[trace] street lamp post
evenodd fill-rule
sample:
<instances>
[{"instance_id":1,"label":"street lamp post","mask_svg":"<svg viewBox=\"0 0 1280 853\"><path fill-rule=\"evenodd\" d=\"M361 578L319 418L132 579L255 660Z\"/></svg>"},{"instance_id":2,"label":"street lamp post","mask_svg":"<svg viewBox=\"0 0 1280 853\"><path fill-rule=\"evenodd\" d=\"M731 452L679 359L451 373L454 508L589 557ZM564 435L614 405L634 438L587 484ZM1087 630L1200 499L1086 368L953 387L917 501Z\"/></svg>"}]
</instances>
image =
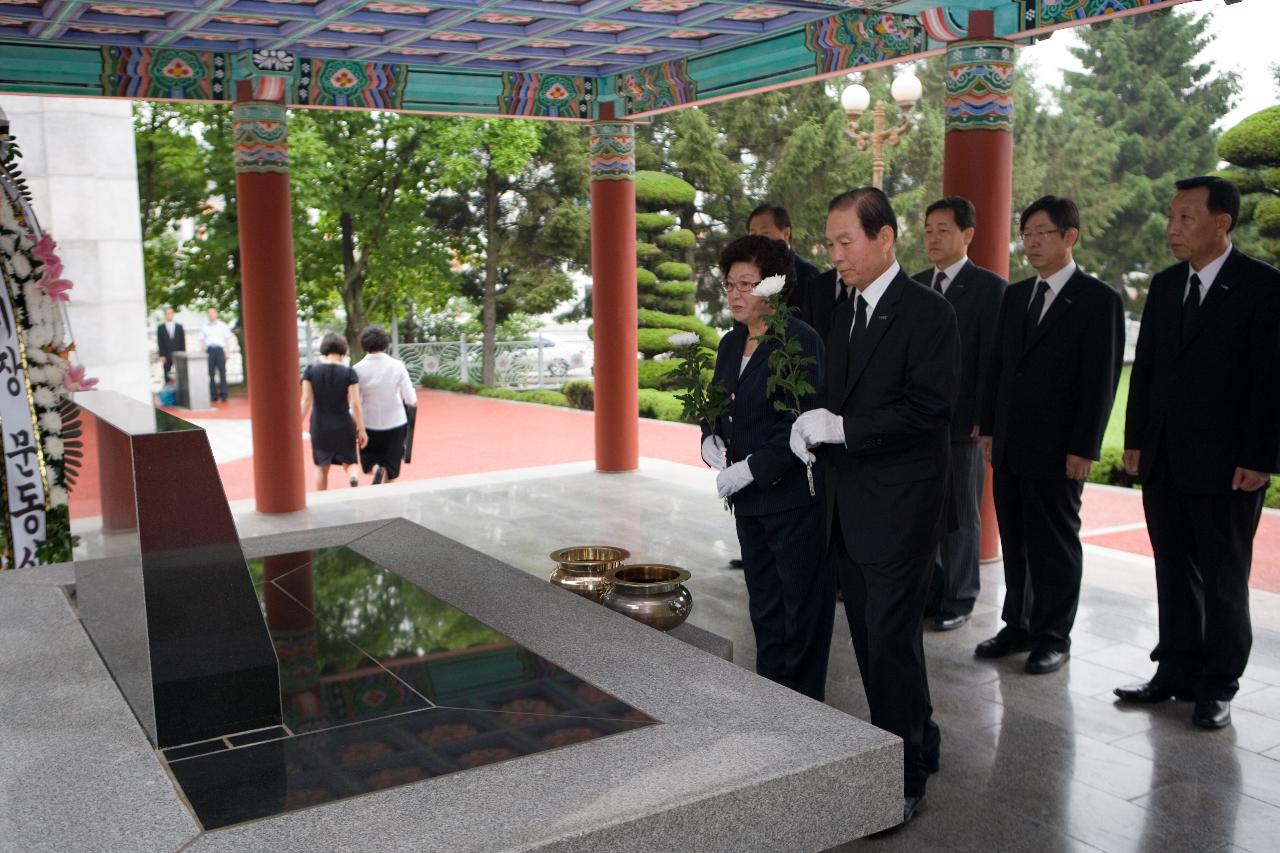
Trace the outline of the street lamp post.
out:
<instances>
[{"instance_id":1,"label":"street lamp post","mask_svg":"<svg viewBox=\"0 0 1280 853\"><path fill-rule=\"evenodd\" d=\"M922 93L922 85L915 75L908 72L894 79L891 88L891 95L902 113L903 118L898 126L885 129L885 105L881 102L876 103L873 112L873 128L870 133L857 129L858 118L870 107L871 97L869 91L861 84L853 84L844 89L841 95L841 105L850 120L846 131L856 142L859 150L865 151L870 147L872 154L872 186L883 190L884 156L884 145L897 146L902 138L911 128L909 110L919 99Z\"/></svg>"}]
</instances>

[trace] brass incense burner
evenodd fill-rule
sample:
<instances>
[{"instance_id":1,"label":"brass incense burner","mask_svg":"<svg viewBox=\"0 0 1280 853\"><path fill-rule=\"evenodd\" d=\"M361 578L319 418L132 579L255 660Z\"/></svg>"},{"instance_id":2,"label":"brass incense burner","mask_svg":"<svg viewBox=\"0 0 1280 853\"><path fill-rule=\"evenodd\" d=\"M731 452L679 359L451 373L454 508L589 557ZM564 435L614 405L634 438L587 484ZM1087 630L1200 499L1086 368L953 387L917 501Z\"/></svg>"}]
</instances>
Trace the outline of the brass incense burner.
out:
<instances>
[{"instance_id":1,"label":"brass incense burner","mask_svg":"<svg viewBox=\"0 0 1280 853\"><path fill-rule=\"evenodd\" d=\"M549 578L551 583L590 600L598 602L609 584L605 576L608 570L621 565L630 556L630 552L618 547L603 545L572 546L557 550L548 555L557 564Z\"/></svg>"}]
</instances>

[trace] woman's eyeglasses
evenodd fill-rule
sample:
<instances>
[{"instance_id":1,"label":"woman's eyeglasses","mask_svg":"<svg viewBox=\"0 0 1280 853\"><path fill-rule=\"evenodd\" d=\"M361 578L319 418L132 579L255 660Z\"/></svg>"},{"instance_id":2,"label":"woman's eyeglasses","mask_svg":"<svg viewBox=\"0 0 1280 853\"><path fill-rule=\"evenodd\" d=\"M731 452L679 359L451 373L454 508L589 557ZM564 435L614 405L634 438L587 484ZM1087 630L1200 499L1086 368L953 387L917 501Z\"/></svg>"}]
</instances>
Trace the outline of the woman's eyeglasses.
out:
<instances>
[{"instance_id":1,"label":"woman's eyeglasses","mask_svg":"<svg viewBox=\"0 0 1280 853\"><path fill-rule=\"evenodd\" d=\"M727 293L735 291L741 294L750 294L760 282L758 281L727 281L722 285L722 289Z\"/></svg>"}]
</instances>

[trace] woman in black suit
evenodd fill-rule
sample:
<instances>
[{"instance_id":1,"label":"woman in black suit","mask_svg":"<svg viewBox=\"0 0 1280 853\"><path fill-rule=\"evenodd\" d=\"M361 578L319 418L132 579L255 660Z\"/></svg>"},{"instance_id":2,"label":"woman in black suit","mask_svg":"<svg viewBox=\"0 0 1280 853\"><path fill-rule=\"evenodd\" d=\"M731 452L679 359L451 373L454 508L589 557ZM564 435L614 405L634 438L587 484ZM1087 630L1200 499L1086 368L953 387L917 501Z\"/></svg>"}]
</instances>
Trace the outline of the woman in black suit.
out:
<instances>
[{"instance_id":1,"label":"woman in black suit","mask_svg":"<svg viewBox=\"0 0 1280 853\"><path fill-rule=\"evenodd\" d=\"M819 701L823 700L834 610L834 581L822 558L822 483L818 482L811 496L804 466L788 448L793 415L774 407L783 394L768 395L769 355L778 345L777 340L757 340L766 330L764 317L773 310L767 299L751 292L762 280L777 275L785 276L788 288L794 284L794 270L786 243L749 235L734 241L722 253L719 264L735 326L720 341L714 373L731 397L728 410L702 444L706 463L722 470L716 479L720 495L732 502L743 558L751 619L756 639L756 672ZM799 342L803 355L814 358L807 375L815 393L801 402L800 409L810 409L823 394L822 345L816 331L793 316L787 320L787 335Z\"/></svg>"}]
</instances>

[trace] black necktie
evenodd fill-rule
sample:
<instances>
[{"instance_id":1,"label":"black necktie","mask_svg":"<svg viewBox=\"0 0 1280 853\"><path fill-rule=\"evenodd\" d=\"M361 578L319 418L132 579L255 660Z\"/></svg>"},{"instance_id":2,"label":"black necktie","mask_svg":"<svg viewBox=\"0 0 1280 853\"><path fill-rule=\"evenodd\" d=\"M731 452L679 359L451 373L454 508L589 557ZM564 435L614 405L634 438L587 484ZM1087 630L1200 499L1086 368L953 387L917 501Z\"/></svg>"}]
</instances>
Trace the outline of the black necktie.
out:
<instances>
[{"instance_id":1,"label":"black necktie","mask_svg":"<svg viewBox=\"0 0 1280 853\"><path fill-rule=\"evenodd\" d=\"M1046 294L1049 288L1047 281L1038 278L1035 293L1030 304L1026 321L1028 338L1036 329L1040 321L1043 312Z\"/></svg>"},{"instance_id":2,"label":"black necktie","mask_svg":"<svg viewBox=\"0 0 1280 853\"><path fill-rule=\"evenodd\" d=\"M932 286L934 290L941 294L943 293L942 283L947 279L946 273L938 269L935 273Z\"/></svg>"},{"instance_id":3,"label":"black necktie","mask_svg":"<svg viewBox=\"0 0 1280 853\"><path fill-rule=\"evenodd\" d=\"M1198 275L1193 273L1190 277L1188 291L1183 304L1182 319L1181 341L1184 343L1190 338L1195 326L1201 306L1201 281Z\"/></svg>"},{"instance_id":4,"label":"black necktie","mask_svg":"<svg viewBox=\"0 0 1280 853\"><path fill-rule=\"evenodd\" d=\"M855 298L855 316L851 328L848 345L847 365L851 373L853 362L853 358L859 339L867 327L867 303L860 293Z\"/></svg>"},{"instance_id":5,"label":"black necktie","mask_svg":"<svg viewBox=\"0 0 1280 853\"><path fill-rule=\"evenodd\" d=\"M838 290L835 302L837 308L845 302L848 298L850 288L842 282L838 282Z\"/></svg>"}]
</instances>

